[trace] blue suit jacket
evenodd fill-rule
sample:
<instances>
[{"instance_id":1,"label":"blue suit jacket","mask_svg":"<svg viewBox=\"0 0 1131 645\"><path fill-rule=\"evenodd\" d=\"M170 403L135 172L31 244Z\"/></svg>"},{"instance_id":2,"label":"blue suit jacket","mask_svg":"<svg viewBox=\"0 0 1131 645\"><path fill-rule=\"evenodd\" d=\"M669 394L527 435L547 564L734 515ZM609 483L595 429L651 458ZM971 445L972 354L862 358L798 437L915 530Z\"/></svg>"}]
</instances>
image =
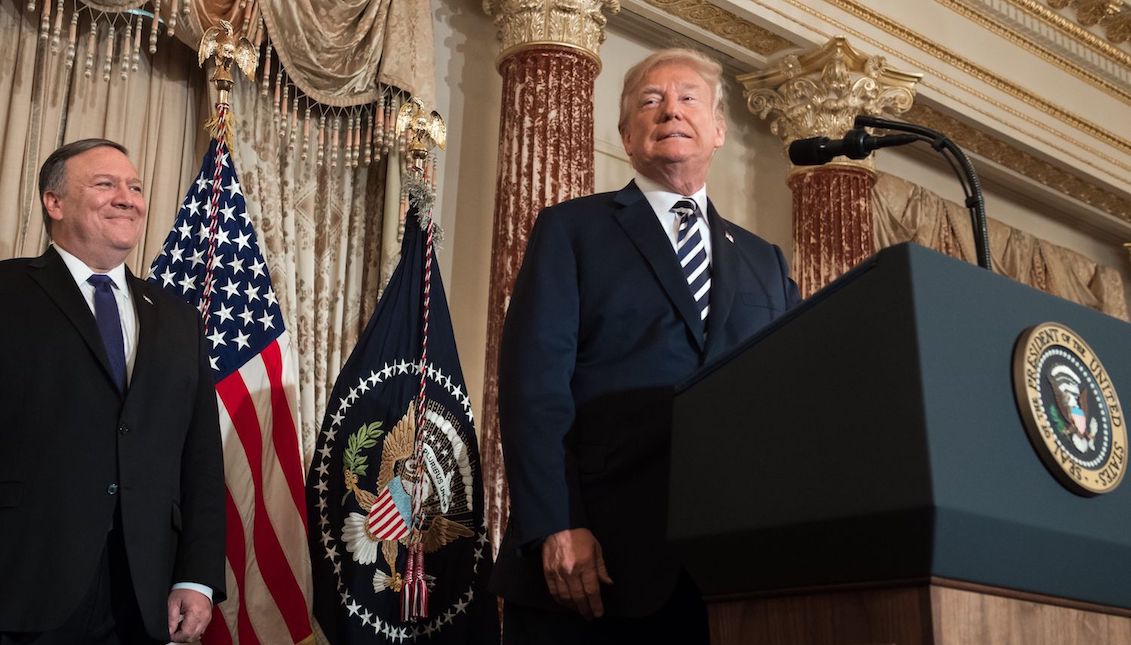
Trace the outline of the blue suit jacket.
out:
<instances>
[{"instance_id":1,"label":"blue suit jacket","mask_svg":"<svg viewBox=\"0 0 1131 645\"><path fill-rule=\"evenodd\" d=\"M712 249L710 313L705 331L673 249L652 208L634 182L621 190L567 201L539 213L508 308L499 361L500 430L511 497L511 515L491 584L495 591L511 602L554 608L543 578L540 549L528 548L552 533L571 528L588 527L600 541L613 585L603 588L603 598L609 615L643 615L657 610L673 591L680 567L665 538L670 450L670 404L673 386L750 336L800 301L780 249L722 218L709 203L708 211Z\"/></svg>"}]
</instances>

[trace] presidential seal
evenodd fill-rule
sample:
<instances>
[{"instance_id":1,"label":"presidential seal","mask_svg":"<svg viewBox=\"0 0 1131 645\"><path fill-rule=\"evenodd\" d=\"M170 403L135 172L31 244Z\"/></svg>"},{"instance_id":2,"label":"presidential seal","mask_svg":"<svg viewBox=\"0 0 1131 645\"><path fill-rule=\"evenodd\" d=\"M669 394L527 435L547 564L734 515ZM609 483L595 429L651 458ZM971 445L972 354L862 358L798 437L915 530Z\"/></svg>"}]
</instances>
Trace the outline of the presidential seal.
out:
<instances>
[{"instance_id":1,"label":"presidential seal","mask_svg":"<svg viewBox=\"0 0 1131 645\"><path fill-rule=\"evenodd\" d=\"M1119 485L1127 469L1127 435L1116 390L1100 360L1078 334L1062 324L1049 322L1032 327L1021 334L1014 351L1013 380L1015 395L1028 436L1040 457L1052 474L1069 490L1080 495L1089 496L1111 492Z\"/></svg>"}]
</instances>

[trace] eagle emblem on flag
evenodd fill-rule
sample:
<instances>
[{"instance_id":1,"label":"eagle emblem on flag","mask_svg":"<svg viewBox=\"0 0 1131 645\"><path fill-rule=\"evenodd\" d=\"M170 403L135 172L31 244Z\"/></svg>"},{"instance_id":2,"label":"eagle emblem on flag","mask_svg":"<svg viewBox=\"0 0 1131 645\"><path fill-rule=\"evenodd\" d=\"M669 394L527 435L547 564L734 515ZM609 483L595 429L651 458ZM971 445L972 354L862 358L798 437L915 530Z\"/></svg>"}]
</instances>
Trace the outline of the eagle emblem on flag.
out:
<instances>
[{"instance_id":1,"label":"eagle emblem on flag","mask_svg":"<svg viewBox=\"0 0 1131 645\"><path fill-rule=\"evenodd\" d=\"M346 518L342 532L346 548L358 564L373 564L380 549L389 572L378 569L373 580L374 592L389 590L400 593L403 583L396 569L397 559L410 534L413 490L417 485L424 486L424 523L420 540L426 553L431 553L457 539L474 537L475 531L468 525L473 498L472 471L468 447L456 428L456 419L437 410L428 410L430 440L425 446L425 476L419 481L414 480L413 450L416 433L416 401L412 401L401 419L385 437L376 481L379 492L375 494L362 488L359 482L368 465L362 450L375 447L377 437L383 434L379 422L362 426L348 438L342 471L346 488L352 493L342 502L348 504L351 498L364 513L352 512Z\"/></svg>"}]
</instances>

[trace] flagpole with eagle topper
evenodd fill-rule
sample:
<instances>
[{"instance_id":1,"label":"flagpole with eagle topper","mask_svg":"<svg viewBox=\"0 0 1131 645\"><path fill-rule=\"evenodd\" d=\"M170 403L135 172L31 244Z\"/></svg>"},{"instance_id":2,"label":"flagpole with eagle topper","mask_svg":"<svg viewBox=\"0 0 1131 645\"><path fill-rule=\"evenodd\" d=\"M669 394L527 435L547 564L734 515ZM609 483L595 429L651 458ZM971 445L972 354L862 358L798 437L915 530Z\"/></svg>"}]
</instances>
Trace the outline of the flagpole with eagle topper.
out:
<instances>
[{"instance_id":1,"label":"flagpole with eagle topper","mask_svg":"<svg viewBox=\"0 0 1131 645\"><path fill-rule=\"evenodd\" d=\"M420 183L424 183L425 170L430 150L434 144L444 150L446 139L446 127L438 112L426 112L421 101L415 98L403 104L398 114L395 131L398 137L405 137L409 169ZM428 617L428 590L425 578L422 539L424 486L414 486L412 499L412 514L413 524L408 542L401 610L401 618L405 621L415 621ZM413 457L416 481L421 481L424 474L425 421L426 411L427 359L432 266L434 254L435 224L430 216L425 229L422 306L420 311L422 319L418 397L416 402L417 434L414 440Z\"/></svg>"},{"instance_id":2,"label":"flagpole with eagle topper","mask_svg":"<svg viewBox=\"0 0 1131 645\"><path fill-rule=\"evenodd\" d=\"M199 46L199 64L216 59L211 79L219 92L215 115L205 126L213 137L196 179L192 182L162 250L151 267L150 280L198 307L210 346L209 357L217 395L224 452L226 500L226 601L215 604L203 641L208 644L312 643L312 571L304 537L307 527L304 475L299 433L297 360L251 219L228 145L232 138L229 97L234 83L232 63L253 78L259 52L246 38L238 37L229 21L206 30Z\"/></svg>"}]
</instances>

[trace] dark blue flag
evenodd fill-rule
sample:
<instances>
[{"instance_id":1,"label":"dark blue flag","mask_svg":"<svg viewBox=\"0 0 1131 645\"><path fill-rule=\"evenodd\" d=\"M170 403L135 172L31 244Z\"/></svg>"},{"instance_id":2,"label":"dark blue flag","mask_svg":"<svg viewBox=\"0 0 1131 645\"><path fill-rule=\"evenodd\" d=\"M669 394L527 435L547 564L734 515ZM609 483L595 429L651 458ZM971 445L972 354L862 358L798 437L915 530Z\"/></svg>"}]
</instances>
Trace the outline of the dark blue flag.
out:
<instances>
[{"instance_id":1,"label":"dark blue flag","mask_svg":"<svg viewBox=\"0 0 1131 645\"><path fill-rule=\"evenodd\" d=\"M417 198L407 216L400 261L372 317L335 383L307 481L309 540L314 579L314 615L330 643L498 643L496 601L485 589L492 558L484 524L480 463L471 408L457 354L447 303L439 272L431 262L428 218L417 216ZM414 621L402 620L402 606L414 579L427 588L428 614ZM423 577L414 578L409 546L417 543L423 558Z\"/></svg>"}]
</instances>

